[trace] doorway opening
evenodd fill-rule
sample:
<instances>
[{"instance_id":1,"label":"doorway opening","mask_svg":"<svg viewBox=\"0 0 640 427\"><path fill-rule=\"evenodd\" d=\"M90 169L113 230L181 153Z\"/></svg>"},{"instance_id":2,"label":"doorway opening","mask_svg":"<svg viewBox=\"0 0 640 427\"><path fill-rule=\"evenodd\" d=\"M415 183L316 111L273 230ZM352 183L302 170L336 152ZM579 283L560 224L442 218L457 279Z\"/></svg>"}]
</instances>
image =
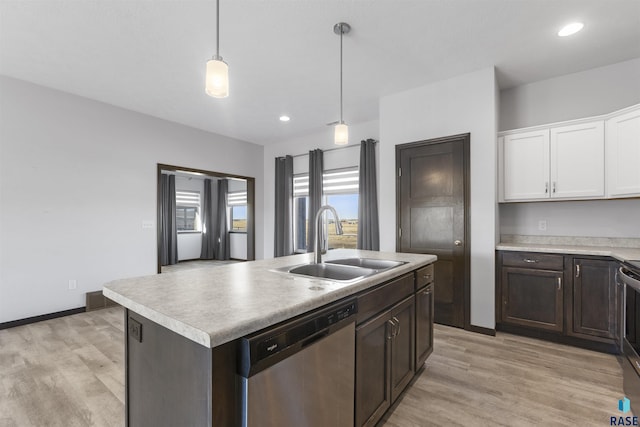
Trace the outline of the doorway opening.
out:
<instances>
[{"instance_id":1,"label":"doorway opening","mask_svg":"<svg viewBox=\"0 0 640 427\"><path fill-rule=\"evenodd\" d=\"M255 178L218 172L164 164L157 164L157 273L181 270L255 259Z\"/></svg>"}]
</instances>

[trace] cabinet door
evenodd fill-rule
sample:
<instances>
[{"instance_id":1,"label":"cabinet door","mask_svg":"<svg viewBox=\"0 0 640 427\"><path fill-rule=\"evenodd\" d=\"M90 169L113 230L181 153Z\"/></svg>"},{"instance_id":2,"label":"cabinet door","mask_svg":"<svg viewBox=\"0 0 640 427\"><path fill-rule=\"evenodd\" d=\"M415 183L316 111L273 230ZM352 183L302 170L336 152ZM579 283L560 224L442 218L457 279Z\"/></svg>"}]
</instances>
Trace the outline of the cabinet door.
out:
<instances>
[{"instance_id":1,"label":"cabinet door","mask_svg":"<svg viewBox=\"0 0 640 427\"><path fill-rule=\"evenodd\" d=\"M391 310L388 310L356 328L356 376L355 399L355 426L374 426L390 406L391 402L390 371L392 330L391 319Z\"/></svg>"},{"instance_id":2,"label":"cabinet door","mask_svg":"<svg viewBox=\"0 0 640 427\"><path fill-rule=\"evenodd\" d=\"M416 370L418 370L424 363L433 350L433 316L434 310L433 285L429 285L416 292L416 363Z\"/></svg>"},{"instance_id":3,"label":"cabinet door","mask_svg":"<svg viewBox=\"0 0 640 427\"><path fill-rule=\"evenodd\" d=\"M547 330L563 332L563 307L562 288L563 272L509 267L502 267L502 297L503 301L502 314L502 322Z\"/></svg>"},{"instance_id":4,"label":"cabinet door","mask_svg":"<svg viewBox=\"0 0 640 427\"><path fill-rule=\"evenodd\" d=\"M392 317L393 325L392 335L391 374L391 402L395 401L413 377L415 370L415 332L414 328L415 322L415 311L414 294L412 296L402 301L392 309Z\"/></svg>"},{"instance_id":5,"label":"cabinet door","mask_svg":"<svg viewBox=\"0 0 640 427\"><path fill-rule=\"evenodd\" d=\"M604 121L597 121L588 123L552 128L550 132L551 190L551 198L593 198L604 197L605 193L604 160Z\"/></svg>"},{"instance_id":6,"label":"cabinet door","mask_svg":"<svg viewBox=\"0 0 640 427\"><path fill-rule=\"evenodd\" d=\"M627 197L640 195L640 106L634 111L625 113L607 120L606 125L607 174L607 197Z\"/></svg>"},{"instance_id":7,"label":"cabinet door","mask_svg":"<svg viewBox=\"0 0 640 427\"><path fill-rule=\"evenodd\" d=\"M543 199L549 198L549 130L544 130L505 135L502 150L503 171L502 175L504 196L504 201Z\"/></svg>"},{"instance_id":8,"label":"cabinet door","mask_svg":"<svg viewBox=\"0 0 640 427\"><path fill-rule=\"evenodd\" d=\"M615 339L616 334L617 314L616 285L611 274L609 261L588 259L574 259L573 270L574 274L573 283L573 328L569 331L571 335L578 335L583 338L596 337Z\"/></svg>"}]
</instances>

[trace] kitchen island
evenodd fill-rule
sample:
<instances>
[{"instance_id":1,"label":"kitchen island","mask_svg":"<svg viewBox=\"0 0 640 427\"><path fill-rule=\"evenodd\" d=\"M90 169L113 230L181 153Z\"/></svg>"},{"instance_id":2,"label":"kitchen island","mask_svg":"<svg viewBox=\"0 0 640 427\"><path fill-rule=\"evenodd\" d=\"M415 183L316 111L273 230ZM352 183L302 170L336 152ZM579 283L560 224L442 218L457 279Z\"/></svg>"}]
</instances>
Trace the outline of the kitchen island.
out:
<instances>
[{"instance_id":1,"label":"kitchen island","mask_svg":"<svg viewBox=\"0 0 640 427\"><path fill-rule=\"evenodd\" d=\"M395 283L394 279L404 277L404 284L411 277L411 297L418 286L417 272L435 262L436 256L399 253L389 253L341 249L331 251L325 256L325 260L357 257L401 261L405 263L354 282L340 282L289 274L277 270L285 267L312 262L312 254L299 255L113 281L104 286L104 295L125 307L126 348L126 425L237 425L239 391L236 372L238 339L346 298L367 294L381 285ZM433 277L432 269L422 277ZM391 305L393 299L381 294L386 298Z\"/></svg>"}]
</instances>

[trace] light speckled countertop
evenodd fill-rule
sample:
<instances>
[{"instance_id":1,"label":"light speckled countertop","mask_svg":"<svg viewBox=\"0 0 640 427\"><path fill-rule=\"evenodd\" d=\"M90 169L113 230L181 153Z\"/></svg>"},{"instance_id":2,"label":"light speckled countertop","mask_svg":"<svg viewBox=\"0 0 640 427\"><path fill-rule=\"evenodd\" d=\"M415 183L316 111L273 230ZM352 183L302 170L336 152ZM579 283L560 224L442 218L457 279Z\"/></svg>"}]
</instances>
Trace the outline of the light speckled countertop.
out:
<instances>
[{"instance_id":1,"label":"light speckled countertop","mask_svg":"<svg viewBox=\"0 0 640 427\"><path fill-rule=\"evenodd\" d=\"M351 295L435 261L437 257L430 255L338 249L327 252L323 260L357 257L404 261L408 263L367 278L352 284L347 284L319 279L290 275L272 270L313 261L313 254L306 254L170 273L117 280L106 284L103 291L104 295L125 307L157 323L204 346L214 347Z\"/></svg>"},{"instance_id":2,"label":"light speckled countertop","mask_svg":"<svg viewBox=\"0 0 640 427\"><path fill-rule=\"evenodd\" d=\"M582 255L607 256L612 257L621 261L640 260L640 248L614 247L577 245L559 244L531 243L501 243L496 246L496 250L511 251L533 252L556 253Z\"/></svg>"}]
</instances>

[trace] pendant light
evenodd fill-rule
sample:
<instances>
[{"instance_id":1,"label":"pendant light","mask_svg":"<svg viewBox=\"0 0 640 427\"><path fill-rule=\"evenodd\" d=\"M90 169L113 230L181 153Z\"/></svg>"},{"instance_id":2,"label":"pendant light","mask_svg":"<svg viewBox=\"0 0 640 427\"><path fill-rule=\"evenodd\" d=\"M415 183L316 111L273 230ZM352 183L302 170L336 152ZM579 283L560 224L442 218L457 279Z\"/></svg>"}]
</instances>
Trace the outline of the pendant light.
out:
<instances>
[{"instance_id":1,"label":"pendant light","mask_svg":"<svg viewBox=\"0 0 640 427\"><path fill-rule=\"evenodd\" d=\"M335 34L340 35L340 121L335 125L334 138L334 144L339 145L344 145L348 144L348 127L343 120L343 67L342 63L343 59L343 35L349 33L351 28L349 24L341 22L334 25L333 30Z\"/></svg>"},{"instance_id":2,"label":"pendant light","mask_svg":"<svg viewBox=\"0 0 640 427\"><path fill-rule=\"evenodd\" d=\"M206 68L206 83L205 90L208 95L217 98L228 98L229 92L228 65L219 54L219 0L216 0L216 53L211 60L207 61Z\"/></svg>"}]
</instances>

